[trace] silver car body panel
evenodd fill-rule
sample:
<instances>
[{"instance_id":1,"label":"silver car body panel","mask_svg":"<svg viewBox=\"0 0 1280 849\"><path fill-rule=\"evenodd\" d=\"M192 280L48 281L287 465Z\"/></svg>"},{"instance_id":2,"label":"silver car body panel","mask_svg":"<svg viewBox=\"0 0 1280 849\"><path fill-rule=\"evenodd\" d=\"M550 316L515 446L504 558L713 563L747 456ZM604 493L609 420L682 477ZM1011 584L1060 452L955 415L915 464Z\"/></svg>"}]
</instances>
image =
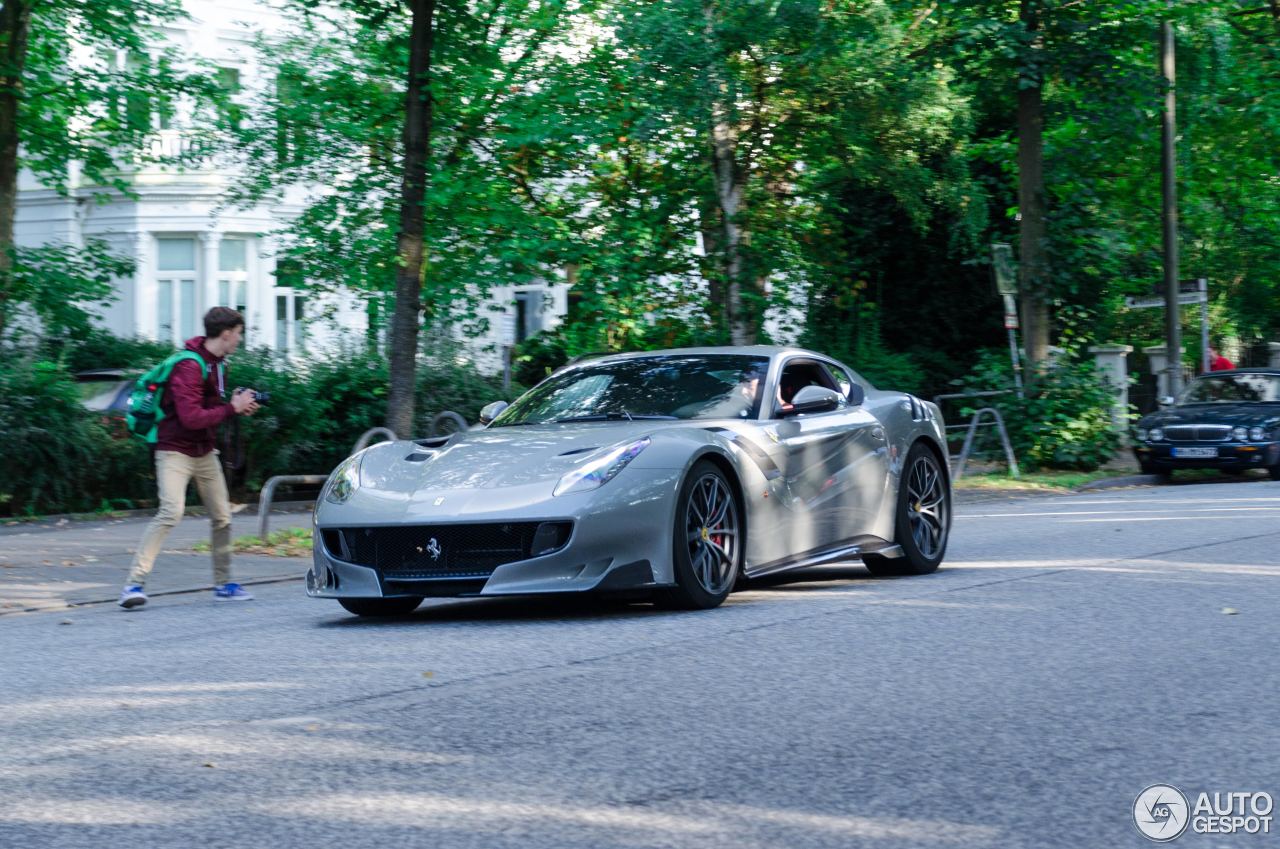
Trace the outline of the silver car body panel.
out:
<instances>
[{"instance_id":1,"label":"silver car body panel","mask_svg":"<svg viewBox=\"0 0 1280 849\"><path fill-rule=\"evenodd\" d=\"M887 557L901 554L893 541L896 498L904 460L913 443L925 439L947 465L943 421L936 406L903 393L876 389L836 360L802 349L757 346L646 352L617 357L656 357L695 354L751 354L770 357L763 397L773 399L786 364L801 359L839 368L865 388L865 400L824 413L778 418L768 402L754 419L646 420L493 427L456 434L445 443L404 440L377 444L358 454L360 485L344 504L318 498L315 514L314 564L307 577L307 594L324 598L446 594L487 596L637 589L672 584L676 502L687 472L699 460L717 462L740 485L746 521L745 573L754 576L875 552ZM349 562L326 546L324 530L402 527L430 529L461 524L572 521L570 539L554 553L499 565L484 581L395 581L370 567ZM552 491L564 475L603 450L646 437L651 443L613 479L594 490L557 496Z\"/></svg>"}]
</instances>

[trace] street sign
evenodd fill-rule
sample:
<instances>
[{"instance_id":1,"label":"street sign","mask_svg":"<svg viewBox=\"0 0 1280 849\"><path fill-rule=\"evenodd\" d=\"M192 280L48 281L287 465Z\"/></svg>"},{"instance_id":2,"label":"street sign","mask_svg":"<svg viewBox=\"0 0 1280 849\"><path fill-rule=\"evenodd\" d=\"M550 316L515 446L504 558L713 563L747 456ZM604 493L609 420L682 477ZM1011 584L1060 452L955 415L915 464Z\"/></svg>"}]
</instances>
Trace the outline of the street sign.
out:
<instances>
[{"instance_id":1,"label":"street sign","mask_svg":"<svg viewBox=\"0 0 1280 849\"><path fill-rule=\"evenodd\" d=\"M499 328L500 332L500 341L503 346L513 346L516 341L516 314L509 312L502 314Z\"/></svg>"},{"instance_id":2,"label":"street sign","mask_svg":"<svg viewBox=\"0 0 1280 849\"><path fill-rule=\"evenodd\" d=\"M1162 308L1166 305L1164 297L1156 298L1140 298L1126 297L1125 302L1126 306L1131 309ZM1198 304L1206 300L1205 294L1200 292L1182 293L1178 298L1178 303L1183 305Z\"/></svg>"},{"instance_id":3,"label":"street sign","mask_svg":"<svg viewBox=\"0 0 1280 849\"><path fill-rule=\"evenodd\" d=\"M1179 292L1183 294L1202 292L1207 290L1207 279L1203 278L1184 280L1179 281ZM1163 297L1165 289L1162 282L1152 283L1151 294Z\"/></svg>"},{"instance_id":4,"label":"street sign","mask_svg":"<svg viewBox=\"0 0 1280 849\"><path fill-rule=\"evenodd\" d=\"M1017 277L1012 258L1012 247L1006 243L993 243L991 247L993 272L998 294L1005 296L1017 295Z\"/></svg>"},{"instance_id":5,"label":"street sign","mask_svg":"<svg viewBox=\"0 0 1280 849\"><path fill-rule=\"evenodd\" d=\"M1019 329L1017 306L1013 295L1009 294L1003 295L1004 307L1004 325L1006 329L1011 330Z\"/></svg>"}]
</instances>

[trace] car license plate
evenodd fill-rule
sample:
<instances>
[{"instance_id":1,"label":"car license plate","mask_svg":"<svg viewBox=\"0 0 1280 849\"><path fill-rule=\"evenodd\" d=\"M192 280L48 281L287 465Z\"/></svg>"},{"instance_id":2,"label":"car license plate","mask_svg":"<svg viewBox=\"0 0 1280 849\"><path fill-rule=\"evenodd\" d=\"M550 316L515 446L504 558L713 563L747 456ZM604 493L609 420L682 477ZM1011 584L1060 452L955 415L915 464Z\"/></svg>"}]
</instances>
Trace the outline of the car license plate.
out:
<instances>
[{"instance_id":1,"label":"car license plate","mask_svg":"<svg viewBox=\"0 0 1280 849\"><path fill-rule=\"evenodd\" d=\"M1216 458L1219 450L1215 447L1173 447L1173 456L1176 458Z\"/></svg>"}]
</instances>

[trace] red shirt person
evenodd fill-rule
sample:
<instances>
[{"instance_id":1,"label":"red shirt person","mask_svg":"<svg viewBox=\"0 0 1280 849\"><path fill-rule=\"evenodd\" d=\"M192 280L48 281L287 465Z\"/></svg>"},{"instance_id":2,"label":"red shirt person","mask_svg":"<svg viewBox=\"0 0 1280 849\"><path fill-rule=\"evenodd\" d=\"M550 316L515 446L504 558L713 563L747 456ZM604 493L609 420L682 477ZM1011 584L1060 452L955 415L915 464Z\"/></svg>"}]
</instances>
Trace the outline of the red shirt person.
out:
<instances>
[{"instance_id":1,"label":"red shirt person","mask_svg":"<svg viewBox=\"0 0 1280 849\"><path fill-rule=\"evenodd\" d=\"M1211 346L1209 349L1209 371L1221 371L1234 369L1235 365L1215 348Z\"/></svg>"},{"instance_id":2,"label":"red shirt person","mask_svg":"<svg viewBox=\"0 0 1280 849\"><path fill-rule=\"evenodd\" d=\"M170 530L182 519L188 485L194 482L209 516L216 601L252 600L252 595L231 580L231 509L226 484L215 446L217 426L236 415L251 415L259 409L252 391L238 391L226 398L224 359L238 348L244 329L244 318L237 312L225 307L213 307L204 317L206 335L188 340L185 348L196 353L206 365L207 374L203 374L199 363L187 358L174 365L161 405L166 415L159 423L154 455L160 508L144 532L119 602L120 606L131 610L147 603L143 586Z\"/></svg>"}]
</instances>

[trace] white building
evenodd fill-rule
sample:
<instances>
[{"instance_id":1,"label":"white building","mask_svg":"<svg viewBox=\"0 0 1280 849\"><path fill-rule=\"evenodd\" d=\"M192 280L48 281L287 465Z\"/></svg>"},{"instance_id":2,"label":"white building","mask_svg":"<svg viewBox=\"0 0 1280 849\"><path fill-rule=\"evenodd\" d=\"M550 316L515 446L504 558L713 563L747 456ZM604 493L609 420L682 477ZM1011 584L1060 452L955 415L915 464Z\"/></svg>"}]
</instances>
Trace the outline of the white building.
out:
<instances>
[{"instance_id":1,"label":"white building","mask_svg":"<svg viewBox=\"0 0 1280 849\"><path fill-rule=\"evenodd\" d=\"M337 298L322 311L333 318L314 319L321 311L304 292L276 285L276 233L301 211L309 189L297 186L279 202L243 209L228 208L223 200L237 178L232 170L212 164L184 170L146 166L133 175L133 199L115 193L103 204L90 196L103 190L79 185L73 173L68 197L42 187L27 173L20 178L15 241L25 247L60 241L80 246L89 238L103 238L117 253L135 258L134 277L118 281L118 299L101 313L102 325L115 335L144 337L175 343L202 332L200 317L213 305L231 306L245 313L247 345L266 346L297 356L364 333L367 315L359 298ZM286 24L277 10L259 0L183 0L190 18L164 27L162 40L181 53L216 63L226 83L248 93L268 84L254 50L255 33L276 31ZM535 281L530 286L495 289L492 300L502 308L486 335L468 337L464 342L482 369L495 372L501 365L500 345L505 341L516 341L559 322L566 309L567 285L544 285ZM185 143L180 116L152 115L158 153L176 155ZM123 54L106 59L123 65L129 58Z\"/></svg>"}]
</instances>

